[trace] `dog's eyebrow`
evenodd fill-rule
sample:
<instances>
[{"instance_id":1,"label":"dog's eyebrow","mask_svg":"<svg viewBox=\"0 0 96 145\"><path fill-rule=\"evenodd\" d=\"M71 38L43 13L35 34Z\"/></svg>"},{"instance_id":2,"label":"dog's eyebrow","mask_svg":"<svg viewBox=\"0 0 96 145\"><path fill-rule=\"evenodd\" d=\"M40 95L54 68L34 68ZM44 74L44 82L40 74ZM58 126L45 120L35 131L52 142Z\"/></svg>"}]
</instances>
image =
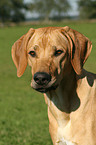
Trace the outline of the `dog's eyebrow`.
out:
<instances>
[{"instance_id":1,"label":"dog's eyebrow","mask_svg":"<svg viewBox=\"0 0 96 145\"><path fill-rule=\"evenodd\" d=\"M52 46L52 47L54 50L55 51L59 49L60 48L55 47L57 46ZM63 50L66 50L65 47L62 47L60 45L61 50L63 48Z\"/></svg>"},{"instance_id":2,"label":"dog's eyebrow","mask_svg":"<svg viewBox=\"0 0 96 145\"><path fill-rule=\"evenodd\" d=\"M38 47L40 46L36 45L32 48L35 50L37 50L37 48L40 48Z\"/></svg>"},{"instance_id":3,"label":"dog's eyebrow","mask_svg":"<svg viewBox=\"0 0 96 145\"><path fill-rule=\"evenodd\" d=\"M53 49L56 50L57 50L57 47L56 46L52 46Z\"/></svg>"},{"instance_id":4,"label":"dog's eyebrow","mask_svg":"<svg viewBox=\"0 0 96 145\"><path fill-rule=\"evenodd\" d=\"M35 45L31 47L30 46L29 50L35 50L35 51L40 47L37 45Z\"/></svg>"}]
</instances>

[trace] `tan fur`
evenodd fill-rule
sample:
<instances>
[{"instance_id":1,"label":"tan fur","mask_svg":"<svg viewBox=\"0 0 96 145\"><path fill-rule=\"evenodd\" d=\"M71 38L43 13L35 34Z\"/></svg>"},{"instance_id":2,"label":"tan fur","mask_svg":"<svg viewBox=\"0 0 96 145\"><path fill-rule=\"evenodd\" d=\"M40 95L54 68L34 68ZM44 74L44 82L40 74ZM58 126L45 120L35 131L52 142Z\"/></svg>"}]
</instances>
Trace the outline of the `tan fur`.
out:
<instances>
[{"instance_id":1,"label":"tan fur","mask_svg":"<svg viewBox=\"0 0 96 145\"><path fill-rule=\"evenodd\" d=\"M80 33L75 30L73 30L67 26L65 27L54 27L40 28L35 30L31 28L28 33L20 38L12 47L12 57L15 64L17 68L17 75L20 77L24 72L28 62L32 69L32 80L31 85L35 90L37 86L33 78L33 77L36 72L45 72L51 75L51 80L47 86L47 88L56 85L58 85L57 89L48 91L44 95L46 104L48 105L49 130L54 145L96 145L96 74L93 74L83 69L83 66L88 57L90 53L92 48L92 44L90 40L86 37ZM56 57L53 53L60 48L64 52ZM36 55L37 56L33 57L28 54L31 51L35 51Z\"/></svg>"}]
</instances>

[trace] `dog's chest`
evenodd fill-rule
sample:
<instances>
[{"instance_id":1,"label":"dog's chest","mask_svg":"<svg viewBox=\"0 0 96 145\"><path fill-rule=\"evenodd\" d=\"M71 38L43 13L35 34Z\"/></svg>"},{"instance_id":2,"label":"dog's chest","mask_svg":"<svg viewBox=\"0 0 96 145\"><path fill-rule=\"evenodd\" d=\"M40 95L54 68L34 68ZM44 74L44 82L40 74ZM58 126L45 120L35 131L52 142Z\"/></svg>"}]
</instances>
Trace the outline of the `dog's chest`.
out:
<instances>
[{"instance_id":1,"label":"dog's chest","mask_svg":"<svg viewBox=\"0 0 96 145\"><path fill-rule=\"evenodd\" d=\"M71 132L70 127L71 129L71 123L69 115L66 113L64 113L61 109L63 108L58 108L63 106L58 106L58 102L60 102L56 100L56 96L54 100L54 95L51 101L48 97L47 100L48 98L47 102L48 104L49 116L48 114L50 123L51 125L51 120L53 123L52 119L53 121L54 119L54 125L52 122L52 126L51 127L55 128L57 130L56 133L57 138L56 143L56 145L76 145L76 144L72 142L71 135L70 137ZM54 126L55 122L56 121L58 125L56 126L58 127ZM50 116L50 112L52 116L51 115L51 119L50 117L49 114Z\"/></svg>"},{"instance_id":2,"label":"dog's chest","mask_svg":"<svg viewBox=\"0 0 96 145\"><path fill-rule=\"evenodd\" d=\"M57 145L77 145L74 143L73 142L70 137L70 128L69 130L70 126L70 120L69 122L66 126L66 127L63 128L63 126L59 127L58 126L57 136L58 140L57 138Z\"/></svg>"}]
</instances>

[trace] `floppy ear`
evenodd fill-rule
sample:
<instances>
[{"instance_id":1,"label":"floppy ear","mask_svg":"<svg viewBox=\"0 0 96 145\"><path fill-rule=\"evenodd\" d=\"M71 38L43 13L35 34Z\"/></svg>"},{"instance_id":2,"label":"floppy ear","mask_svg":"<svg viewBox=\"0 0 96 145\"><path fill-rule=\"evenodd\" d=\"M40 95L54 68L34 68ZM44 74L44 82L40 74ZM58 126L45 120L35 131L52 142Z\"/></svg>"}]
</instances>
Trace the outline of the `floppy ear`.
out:
<instances>
[{"instance_id":1,"label":"floppy ear","mask_svg":"<svg viewBox=\"0 0 96 145\"><path fill-rule=\"evenodd\" d=\"M64 28L66 37L69 39L71 49L70 50L71 63L73 68L78 75L80 75L84 64L88 57L90 53L92 48L92 44L90 40L86 37L77 31L75 30L73 30L67 26L65 27Z\"/></svg>"},{"instance_id":2,"label":"floppy ear","mask_svg":"<svg viewBox=\"0 0 96 145\"><path fill-rule=\"evenodd\" d=\"M12 47L12 58L15 65L17 69L17 76L20 77L22 76L26 68L27 64L27 46L30 39L34 32L34 29L31 28L28 32L27 34L23 35L20 39L16 41Z\"/></svg>"}]
</instances>

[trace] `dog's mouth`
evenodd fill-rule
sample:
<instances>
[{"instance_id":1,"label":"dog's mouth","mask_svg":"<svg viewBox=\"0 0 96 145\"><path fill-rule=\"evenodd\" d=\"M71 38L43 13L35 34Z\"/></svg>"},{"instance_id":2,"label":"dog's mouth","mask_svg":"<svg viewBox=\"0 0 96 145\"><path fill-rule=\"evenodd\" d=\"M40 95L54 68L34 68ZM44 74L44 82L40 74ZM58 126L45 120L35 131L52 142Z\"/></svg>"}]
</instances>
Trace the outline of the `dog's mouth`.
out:
<instances>
[{"instance_id":1,"label":"dog's mouth","mask_svg":"<svg viewBox=\"0 0 96 145\"><path fill-rule=\"evenodd\" d=\"M42 92L40 93L45 93L51 90L55 90L58 86L57 83L58 85L56 77L53 77L49 74L45 72L38 72L36 73L35 73L31 83L32 88L36 90L37 91Z\"/></svg>"},{"instance_id":2,"label":"dog's mouth","mask_svg":"<svg viewBox=\"0 0 96 145\"><path fill-rule=\"evenodd\" d=\"M42 92L40 93L45 93L49 91L54 90L58 87L58 83L57 85L56 80L51 81L46 85L38 85L38 84L34 82L34 79L31 83L31 87L37 91Z\"/></svg>"},{"instance_id":3,"label":"dog's mouth","mask_svg":"<svg viewBox=\"0 0 96 145\"><path fill-rule=\"evenodd\" d=\"M42 93L45 93L49 91L54 90L59 86L57 85L53 85L55 86L52 86L48 88L41 87L37 88L32 87L34 88L32 89L36 89L34 90L38 91Z\"/></svg>"}]
</instances>

